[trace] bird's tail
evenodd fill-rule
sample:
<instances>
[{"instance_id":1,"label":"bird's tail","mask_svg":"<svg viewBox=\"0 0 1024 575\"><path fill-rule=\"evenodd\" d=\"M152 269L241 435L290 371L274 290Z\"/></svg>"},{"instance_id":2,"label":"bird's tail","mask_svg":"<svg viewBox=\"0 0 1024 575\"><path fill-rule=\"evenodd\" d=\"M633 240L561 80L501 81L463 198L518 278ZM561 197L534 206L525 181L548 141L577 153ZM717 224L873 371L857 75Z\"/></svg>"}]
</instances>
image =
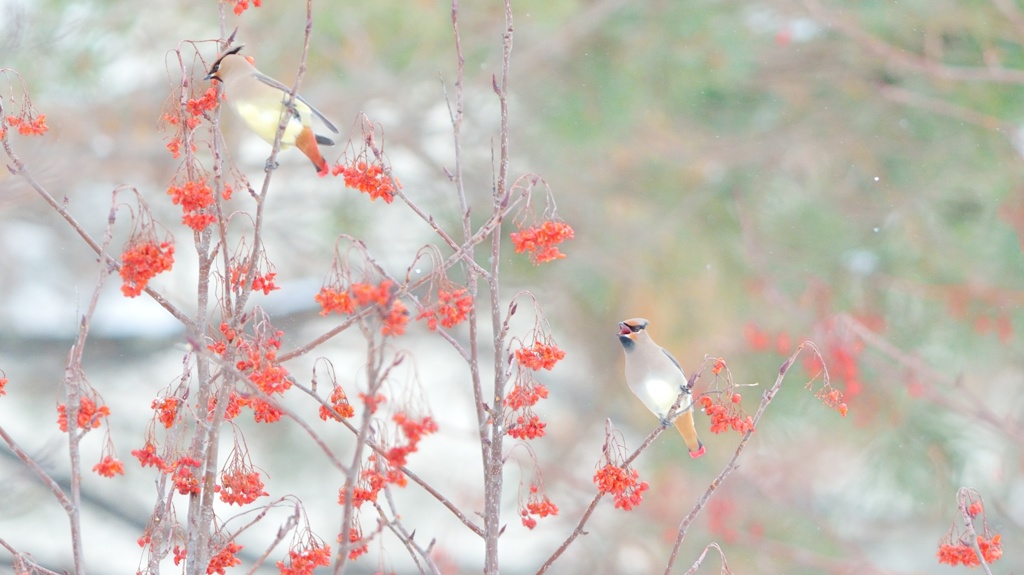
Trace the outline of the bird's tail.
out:
<instances>
[{"instance_id":1,"label":"bird's tail","mask_svg":"<svg viewBox=\"0 0 1024 575\"><path fill-rule=\"evenodd\" d=\"M326 175L329 168L328 164L322 155L317 144L318 140L310 127L304 126L302 130L296 138L295 144L298 149L310 159L316 168L319 175Z\"/></svg>"},{"instance_id":2,"label":"bird's tail","mask_svg":"<svg viewBox=\"0 0 1024 575\"><path fill-rule=\"evenodd\" d=\"M706 448L698 438L693 415L693 409L689 409L676 418L674 423L681 436L686 444L692 458L697 458L705 454Z\"/></svg>"}]
</instances>

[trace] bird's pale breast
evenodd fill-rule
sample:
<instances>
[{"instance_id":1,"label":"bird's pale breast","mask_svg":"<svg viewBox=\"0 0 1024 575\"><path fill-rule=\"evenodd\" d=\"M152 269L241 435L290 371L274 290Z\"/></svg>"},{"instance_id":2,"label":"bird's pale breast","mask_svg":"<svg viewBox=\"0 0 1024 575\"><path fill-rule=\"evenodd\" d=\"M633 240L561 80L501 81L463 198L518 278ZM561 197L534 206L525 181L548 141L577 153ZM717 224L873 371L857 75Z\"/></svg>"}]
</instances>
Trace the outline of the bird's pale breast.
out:
<instances>
[{"instance_id":1,"label":"bird's pale breast","mask_svg":"<svg viewBox=\"0 0 1024 575\"><path fill-rule=\"evenodd\" d=\"M281 106L267 106L260 103L240 102L235 102L234 106L238 114L253 132L272 145L279 125ZM296 118L292 117L287 124L281 139L281 148L286 149L294 144L298 135L302 130L303 126Z\"/></svg>"}]
</instances>

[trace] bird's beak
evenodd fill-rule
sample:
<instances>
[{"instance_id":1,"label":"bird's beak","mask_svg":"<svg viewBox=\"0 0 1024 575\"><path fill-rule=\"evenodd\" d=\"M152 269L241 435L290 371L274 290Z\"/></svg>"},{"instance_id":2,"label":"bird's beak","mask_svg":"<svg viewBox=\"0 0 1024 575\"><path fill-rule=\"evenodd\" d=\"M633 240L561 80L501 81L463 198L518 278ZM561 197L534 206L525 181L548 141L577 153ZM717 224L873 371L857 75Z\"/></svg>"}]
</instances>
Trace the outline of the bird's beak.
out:
<instances>
[{"instance_id":1,"label":"bird's beak","mask_svg":"<svg viewBox=\"0 0 1024 575\"><path fill-rule=\"evenodd\" d=\"M219 81L219 78L216 77L215 73L210 72L212 73L207 74L203 79L206 80L215 80Z\"/></svg>"},{"instance_id":2,"label":"bird's beak","mask_svg":"<svg viewBox=\"0 0 1024 575\"><path fill-rule=\"evenodd\" d=\"M624 322L619 322L619 330L618 335L623 336L630 336L632 333L632 331L628 325Z\"/></svg>"}]
</instances>

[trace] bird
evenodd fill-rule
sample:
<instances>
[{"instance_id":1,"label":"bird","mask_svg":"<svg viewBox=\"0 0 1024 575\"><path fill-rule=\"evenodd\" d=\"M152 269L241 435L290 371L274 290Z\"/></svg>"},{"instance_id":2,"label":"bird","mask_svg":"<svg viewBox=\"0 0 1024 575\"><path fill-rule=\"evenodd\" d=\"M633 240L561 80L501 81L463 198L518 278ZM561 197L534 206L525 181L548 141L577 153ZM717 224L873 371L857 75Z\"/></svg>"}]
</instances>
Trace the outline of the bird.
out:
<instances>
[{"instance_id":1,"label":"bird","mask_svg":"<svg viewBox=\"0 0 1024 575\"><path fill-rule=\"evenodd\" d=\"M225 52L216 59L204 79L217 81L222 84L226 100L250 130L272 145L281 121L291 88L257 70L250 60L239 53L244 46L240 45ZM295 146L311 160L320 175L326 175L329 166L321 153L318 145L333 145L334 141L327 137L314 134L312 127L312 117L317 117L332 133L339 133L338 129L319 111L301 96L296 94L289 112L289 117L281 137L281 150Z\"/></svg>"},{"instance_id":2,"label":"bird","mask_svg":"<svg viewBox=\"0 0 1024 575\"><path fill-rule=\"evenodd\" d=\"M668 425L667 415L681 393L685 393L679 408L683 412L673 421L686 445L692 458L697 458L705 454L706 449L698 437L694 422L692 394L683 370L677 360L666 350L654 342L647 330L649 320L642 318L632 318L619 322L618 338L625 351L625 374L628 386L632 392L664 425Z\"/></svg>"}]
</instances>

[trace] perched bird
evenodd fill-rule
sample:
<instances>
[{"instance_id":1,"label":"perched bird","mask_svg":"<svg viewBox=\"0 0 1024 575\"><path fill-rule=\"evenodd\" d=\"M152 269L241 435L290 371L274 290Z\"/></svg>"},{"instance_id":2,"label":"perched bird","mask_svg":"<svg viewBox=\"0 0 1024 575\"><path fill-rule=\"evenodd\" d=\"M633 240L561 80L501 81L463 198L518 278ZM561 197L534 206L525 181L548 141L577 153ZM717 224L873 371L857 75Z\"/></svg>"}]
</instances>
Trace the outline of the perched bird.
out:
<instances>
[{"instance_id":1,"label":"perched bird","mask_svg":"<svg viewBox=\"0 0 1024 575\"><path fill-rule=\"evenodd\" d=\"M618 336L625 352L625 373L628 387L663 424L668 425L666 417L682 391L686 394L680 405L682 412L675 420L674 424L687 446L691 457L696 459L705 453L705 447L699 439L695 427L693 413L693 401L688 383L681 366L669 352L656 344L647 332L648 320L641 318L633 318L620 322Z\"/></svg>"},{"instance_id":2,"label":"perched bird","mask_svg":"<svg viewBox=\"0 0 1024 575\"><path fill-rule=\"evenodd\" d=\"M245 57L239 54L243 46L239 45L224 53L215 61L204 79L222 82L226 100L250 130L269 143L273 144L291 88L263 74ZM320 135L315 135L312 129L312 117L316 116L335 134L339 130L321 113L297 93L289 111L289 117L281 139L281 150L295 146L309 158L321 175L327 173L328 165L321 153L317 144L334 145L333 140Z\"/></svg>"}]
</instances>

